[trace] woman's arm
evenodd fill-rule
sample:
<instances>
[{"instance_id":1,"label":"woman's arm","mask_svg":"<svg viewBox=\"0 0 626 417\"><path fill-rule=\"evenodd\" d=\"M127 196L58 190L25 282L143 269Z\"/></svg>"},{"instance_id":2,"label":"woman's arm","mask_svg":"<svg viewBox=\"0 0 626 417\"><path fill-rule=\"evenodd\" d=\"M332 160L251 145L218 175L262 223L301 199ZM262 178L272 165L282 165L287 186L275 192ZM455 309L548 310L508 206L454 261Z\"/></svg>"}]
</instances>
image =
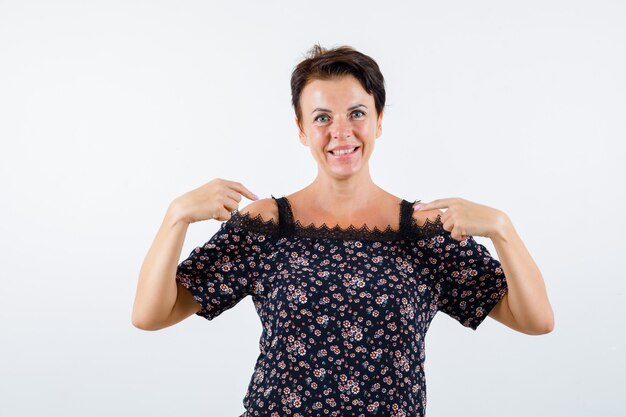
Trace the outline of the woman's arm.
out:
<instances>
[{"instance_id":1,"label":"woman's arm","mask_svg":"<svg viewBox=\"0 0 626 417\"><path fill-rule=\"evenodd\" d=\"M135 327L145 330L156 330L169 326L190 316L199 310L200 306L187 291L178 291L175 275L189 223L183 219L175 199L168 208L163 221L141 267L132 314L132 323ZM170 318L176 305L175 323Z\"/></svg>"},{"instance_id":2,"label":"woman's arm","mask_svg":"<svg viewBox=\"0 0 626 417\"><path fill-rule=\"evenodd\" d=\"M461 198L455 197L437 199L430 202L424 202L413 206L416 211L427 212L431 210L446 208L445 212L438 210L445 230L450 232L451 237L461 242L467 236L482 236L490 238L494 244L508 287L507 292L491 310L488 315L515 330L526 334L537 335L551 332L554 327L554 315L550 305L541 273L512 224L511 220L503 211Z\"/></svg>"},{"instance_id":3,"label":"woman's arm","mask_svg":"<svg viewBox=\"0 0 626 417\"><path fill-rule=\"evenodd\" d=\"M498 304L502 303L502 308L497 304L488 316L504 323L509 322L511 317L516 321L517 327L527 334L537 335L551 332L554 328L554 314L550 304L541 272L523 243L507 214L501 211L501 216L495 233L490 237L496 250L502 267L504 271L509 289L507 294Z\"/></svg>"},{"instance_id":4,"label":"woman's arm","mask_svg":"<svg viewBox=\"0 0 626 417\"><path fill-rule=\"evenodd\" d=\"M132 315L132 322L135 327L146 330L156 330L170 326L200 311L202 307L190 292L176 282L179 260L189 224L210 219L225 221L231 217L231 212L237 209L243 196L255 200L259 198L240 182L220 178L216 178L178 197L169 205L164 219L142 265Z\"/></svg>"}]
</instances>

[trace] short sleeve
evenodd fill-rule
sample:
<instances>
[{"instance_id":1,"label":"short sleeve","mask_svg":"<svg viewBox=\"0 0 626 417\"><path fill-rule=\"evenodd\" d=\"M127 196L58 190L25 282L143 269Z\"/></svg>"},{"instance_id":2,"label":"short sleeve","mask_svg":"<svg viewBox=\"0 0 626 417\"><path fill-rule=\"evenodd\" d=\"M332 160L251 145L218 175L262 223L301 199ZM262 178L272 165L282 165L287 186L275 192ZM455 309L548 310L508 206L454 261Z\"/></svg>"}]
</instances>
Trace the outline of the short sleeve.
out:
<instances>
[{"instance_id":1,"label":"short sleeve","mask_svg":"<svg viewBox=\"0 0 626 417\"><path fill-rule=\"evenodd\" d=\"M437 303L438 310L443 312L456 320L464 326L476 330L496 304L502 299L508 290L506 278L500 263L497 259L493 257L485 246L478 243L471 235L461 241L453 239L448 231L434 238L435 259L439 259L438 272L441 289Z\"/></svg>"},{"instance_id":2,"label":"short sleeve","mask_svg":"<svg viewBox=\"0 0 626 417\"><path fill-rule=\"evenodd\" d=\"M222 223L218 231L204 244L193 249L187 258L178 264L176 276L176 282L184 286L202 307L196 314L210 320L236 305L241 300L251 293L252 285L260 260L265 240L265 234L247 230L230 222L232 219Z\"/></svg>"}]
</instances>

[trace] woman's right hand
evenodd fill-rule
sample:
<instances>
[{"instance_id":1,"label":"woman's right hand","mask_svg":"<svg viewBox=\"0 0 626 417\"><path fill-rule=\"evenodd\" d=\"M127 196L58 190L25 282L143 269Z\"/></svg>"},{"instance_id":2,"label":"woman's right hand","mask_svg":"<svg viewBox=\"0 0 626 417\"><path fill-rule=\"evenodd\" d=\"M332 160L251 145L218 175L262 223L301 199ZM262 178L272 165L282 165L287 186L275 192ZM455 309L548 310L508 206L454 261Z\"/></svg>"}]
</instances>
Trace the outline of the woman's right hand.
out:
<instances>
[{"instance_id":1,"label":"woman's right hand","mask_svg":"<svg viewBox=\"0 0 626 417\"><path fill-rule=\"evenodd\" d=\"M229 220L231 216L231 212L237 209L243 196L251 200L258 200L258 197L247 188L239 182L219 178L215 178L207 183L176 198L173 203L179 219L189 224L209 219L213 219L221 221Z\"/></svg>"}]
</instances>

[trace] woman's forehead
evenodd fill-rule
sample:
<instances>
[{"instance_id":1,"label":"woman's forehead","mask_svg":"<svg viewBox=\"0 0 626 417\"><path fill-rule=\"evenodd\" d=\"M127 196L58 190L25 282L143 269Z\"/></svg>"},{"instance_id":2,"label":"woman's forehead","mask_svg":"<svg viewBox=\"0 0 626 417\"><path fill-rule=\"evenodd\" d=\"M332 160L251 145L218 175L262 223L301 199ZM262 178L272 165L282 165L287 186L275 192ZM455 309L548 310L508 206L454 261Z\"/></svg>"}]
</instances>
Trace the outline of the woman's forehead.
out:
<instances>
[{"instance_id":1,"label":"woman's forehead","mask_svg":"<svg viewBox=\"0 0 626 417\"><path fill-rule=\"evenodd\" d=\"M339 106L348 108L353 105L360 103L367 105L373 102L373 96L369 95L363 88L358 80L352 76L343 76L345 77L325 80L316 79L309 82L302 91L301 100L302 108L311 108L324 107L326 108ZM333 110L346 110L342 108L333 108Z\"/></svg>"}]
</instances>

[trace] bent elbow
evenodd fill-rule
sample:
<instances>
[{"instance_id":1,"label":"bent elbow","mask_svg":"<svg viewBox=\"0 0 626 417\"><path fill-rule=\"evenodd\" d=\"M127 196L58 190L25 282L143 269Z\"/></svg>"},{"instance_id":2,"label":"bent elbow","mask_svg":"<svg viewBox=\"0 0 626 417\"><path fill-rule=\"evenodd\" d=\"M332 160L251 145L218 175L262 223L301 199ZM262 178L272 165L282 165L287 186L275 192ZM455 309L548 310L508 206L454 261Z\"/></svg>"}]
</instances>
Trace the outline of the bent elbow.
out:
<instances>
[{"instance_id":1,"label":"bent elbow","mask_svg":"<svg viewBox=\"0 0 626 417\"><path fill-rule=\"evenodd\" d=\"M555 326L554 319L553 317L544 327L544 334L551 333L554 329Z\"/></svg>"},{"instance_id":2,"label":"bent elbow","mask_svg":"<svg viewBox=\"0 0 626 417\"><path fill-rule=\"evenodd\" d=\"M536 327L531 331L526 334L533 335L542 335L550 333L554 330L555 325L554 323L554 319L552 318L551 320L547 321L541 325Z\"/></svg>"},{"instance_id":3,"label":"bent elbow","mask_svg":"<svg viewBox=\"0 0 626 417\"><path fill-rule=\"evenodd\" d=\"M149 331L153 331L161 329L162 327L156 325L148 320L146 320L138 315L134 314L133 314L131 318L131 322L134 327L141 330Z\"/></svg>"},{"instance_id":4,"label":"bent elbow","mask_svg":"<svg viewBox=\"0 0 626 417\"><path fill-rule=\"evenodd\" d=\"M544 324L543 329L544 327L545 334L549 333L553 331L555 326L555 321L554 314L552 311L550 315L549 313L548 319Z\"/></svg>"}]
</instances>

